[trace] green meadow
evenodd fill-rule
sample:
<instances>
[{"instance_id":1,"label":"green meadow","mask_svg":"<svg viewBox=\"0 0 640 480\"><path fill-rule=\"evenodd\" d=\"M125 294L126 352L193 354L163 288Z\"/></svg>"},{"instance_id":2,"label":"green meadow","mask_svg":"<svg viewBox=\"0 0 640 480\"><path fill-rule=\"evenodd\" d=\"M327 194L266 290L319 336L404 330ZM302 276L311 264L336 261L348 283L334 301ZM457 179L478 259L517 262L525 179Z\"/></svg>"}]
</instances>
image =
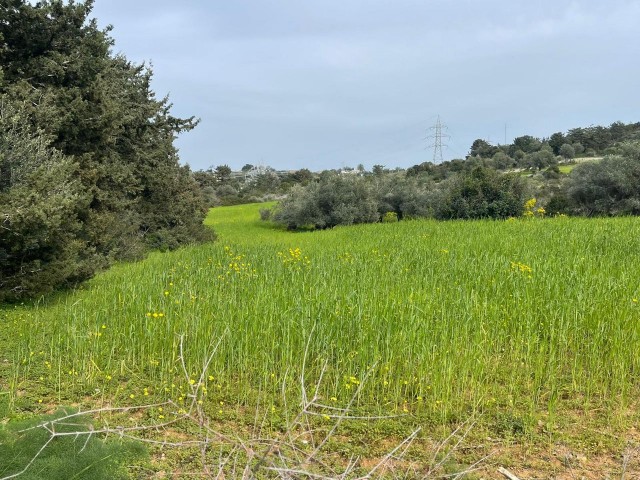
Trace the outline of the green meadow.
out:
<instances>
[{"instance_id":1,"label":"green meadow","mask_svg":"<svg viewBox=\"0 0 640 480\"><path fill-rule=\"evenodd\" d=\"M620 433L638 419L633 409L640 392L640 221L635 218L597 219L562 218L440 222L425 220L337 228L325 231L290 233L258 219L262 204L212 209L206 221L218 233L218 242L167 253L154 253L142 262L116 266L76 290L42 299L30 305L4 306L0 311L2 349L0 415L47 412L59 405L90 407L148 404L169 399L179 406L188 402L189 385L203 380L201 401L213 419L228 420L261 404L274 416L299 406L283 402L283 394L298 399L301 378L327 406L349 407L365 415L395 415L420 425L447 425L477 416L482 429L509 418L535 439L542 418L547 426L566 417L592 427L604 423ZM169 414L161 410L151 413L150 423Z\"/></svg>"}]
</instances>

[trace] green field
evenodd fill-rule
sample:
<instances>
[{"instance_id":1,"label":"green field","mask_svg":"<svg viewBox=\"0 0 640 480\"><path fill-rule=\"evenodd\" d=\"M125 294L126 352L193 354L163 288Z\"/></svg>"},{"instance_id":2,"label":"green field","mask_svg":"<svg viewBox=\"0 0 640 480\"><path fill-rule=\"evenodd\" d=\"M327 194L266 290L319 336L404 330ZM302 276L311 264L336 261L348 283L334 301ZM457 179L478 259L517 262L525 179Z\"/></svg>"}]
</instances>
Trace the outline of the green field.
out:
<instances>
[{"instance_id":1,"label":"green field","mask_svg":"<svg viewBox=\"0 0 640 480\"><path fill-rule=\"evenodd\" d=\"M188 402L189 383L182 369L182 357L192 384L203 377L202 401L212 418L232 422L240 413L264 404L274 417L299 407L283 402L283 392L298 399L301 377L326 405L351 408L362 415L401 415L402 422L425 426L448 425L478 416L480 431L493 431L498 438L518 433L535 442L562 436L563 425L579 423L585 430L607 424L613 435L622 435L639 419L635 408L640 391L640 222L637 218L593 219L559 218L503 221L441 222L426 220L336 228L328 231L292 233L258 221L259 204L213 209L206 222L216 228L218 242L169 253L155 253L143 262L119 265L74 291L38 301L34 305L6 306L1 309L3 362L0 366L0 415L49 411L57 405L129 405L171 399L178 405ZM215 345L217 349L205 372L202 367Z\"/></svg>"},{"instance_id":2,"label":"green field","mask_svg":"<svg viewBox=\"0 0 640 480\"><path fill-rule=\"evenodd\" d=\"M577 165L578 164L566 164L562 165L559 165L558 168L561 173L565 174L569 174Z\"/></svg>"}]
</instances>

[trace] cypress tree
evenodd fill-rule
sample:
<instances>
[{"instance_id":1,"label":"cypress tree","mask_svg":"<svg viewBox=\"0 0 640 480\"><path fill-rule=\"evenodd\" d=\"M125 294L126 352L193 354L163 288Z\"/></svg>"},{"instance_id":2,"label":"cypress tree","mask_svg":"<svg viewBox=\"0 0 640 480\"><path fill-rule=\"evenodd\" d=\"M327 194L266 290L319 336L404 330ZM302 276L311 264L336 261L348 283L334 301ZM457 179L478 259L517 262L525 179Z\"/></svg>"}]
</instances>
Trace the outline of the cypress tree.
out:
<instances>
[{"instance_id":1,"label":"cypress tree","mask_svg":"<svg viewBox=\"0 0 640 480\"><path fill-rule=\"evenodd\" d=\"M82 245L75 253L77 267L67 280L87 278L98 268L106 267L116 260L140 258L149 248L176 248L186 243L209 239L213 235L201 224L207 208L188 167L181 167L173 142L179 133L191 130L198 124L193 117L184 119L173 116L168 98L157 98L151 87L152 71L148 66L132 64L125 56L112 54L113 41L109 28L101 30L90 16L93 2L42 1L33 5L24 0L0 0L0 96L4 105L19 106L23 136L39 144L36 159L59 157L58 167L37 186L45 191L55 188L56 183L77 186L82 201L73 204L74 227L69 230L77 244ZM10 184L6 179L28 159L16 156L11 163L3 162L0 183ZM17 207L5 196L1 205L3 213ZM5 277L10 268L0 263L0 270ZM47 281L51 287L62 284L57 281ZM0 145L0 150L7 151L6 145Z\"/></svg>"}]
</instances>

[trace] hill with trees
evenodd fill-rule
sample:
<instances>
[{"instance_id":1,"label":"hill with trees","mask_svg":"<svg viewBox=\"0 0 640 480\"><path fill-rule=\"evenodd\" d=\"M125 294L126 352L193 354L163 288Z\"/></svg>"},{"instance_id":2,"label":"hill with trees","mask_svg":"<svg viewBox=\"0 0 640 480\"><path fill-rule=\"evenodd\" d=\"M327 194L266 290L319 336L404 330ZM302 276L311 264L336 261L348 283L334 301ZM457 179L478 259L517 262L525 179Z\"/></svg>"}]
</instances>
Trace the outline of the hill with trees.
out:
<instances>
[{"instance_id":1,"label":"hill with trees","mask_svg":"<svg viewBox=\"0 0 640 480\"><path fill-rule=\"evenodd\" d=\"M604 157L586 158L562 172L559 166L573 161L561 155L574 148L563 142L559 149L560 155L555 155L549 143L533 137L521 137L511 146L492 147L485 142L475 141L468 157L435 164L428 162L403 170L391 171L376 167L375 173L358 170L326 171L317 174L305 185L294 186L271 212L263 212L263 216L293 229L306 228L329 228L334 226L422 217L442 220L491 218L504 219L526 214L525 204L533 198L539 214L590 216L640 215L640 172L640 141L631 140L638 126L634 124L619 130L631 133L622 142L600 143ZM506 153L515 145L527 149L520 164ZM600 132L601 128L593 127L588 132Z\"/></svg>"},{"instance_id":2,"label":"hill with trees","mask_svg":"<svg viewBox=\"0 0 640 480\"><path fill-rule=\"evenodd\" d=\"M380 221L388 212L394 215L386 218L429 217L440 219L470 218L505 218L522 214L525 197L536 197L536 206L553 214L592 215L612 215L635 212L624 188L610 185L633 184L634 178L628 162L634 162L634 152L640 141L640 122L627 124L616 122L607 127L595 126L571 129L566 133L557 132L546 138L523 135L507 145L493 145L482 139L475 140L465 158L438 163L426 162L405 169L389 169L377 164L369 172L362 166L314 172L304 169L296 171L277 171L273 168L245 165L240 172L233 172L227 164L194 173L210 207L279 200L280 206L272 212L263 212L263 217L274 219L291 228L309 227L326 228L341 224ZM612 186L596 188L588 195L583 192L595 183ZM597 166L603 155L607 159Z\"/></svg>"}]
</instances>

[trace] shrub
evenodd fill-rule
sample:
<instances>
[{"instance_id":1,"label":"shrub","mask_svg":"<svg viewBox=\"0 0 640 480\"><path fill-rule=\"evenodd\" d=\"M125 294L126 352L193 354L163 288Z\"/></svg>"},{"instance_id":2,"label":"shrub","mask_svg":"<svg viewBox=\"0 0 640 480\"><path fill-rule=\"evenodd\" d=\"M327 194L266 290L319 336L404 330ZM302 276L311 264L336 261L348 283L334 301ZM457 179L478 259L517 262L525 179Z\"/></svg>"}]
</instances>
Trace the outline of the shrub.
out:
<instances>
[{"instance_id":1,"label":"shrub","mask_svg":"<svg viewBox=\"0 0 640 480\"><path fill-rule=\"evenodd\" d=\"M31 133L22 126L26 123L20 111L4 106L0 112L0 301L15 300L48 292L57 286L92 275L95 267L89 259L91 251L77 236L81 228L79 214L88 204L88 196L82 193L81 184L73 178L77 171L77 166L70 158L47 146L47 139L40 133Z\"/></svg>"},{"instance_id":2,"label":"shrub","mask_svg":"<svg viewBox=\"0 0 640 480\"><path fill-rule=\"evenodd\" d=\"M599 162L590 162L579 165L570 173L567 185L566 194L571 204L573 213L587 216L598 215L610 216L615 215L640 215L640 142L620 144L619 155L606 157Z\"/></svg>"},{"instance_id":3,"label":"shrub","mask_svg":"<svg viewBox=\"0 0 640 480\"><path fill-rule=\"evenodd\" d=\"M398 222L398 216L396 212L386 212L382 217L382 222L385 223L393 223Z\"/></svg>"},{"instance_id":4,"label":"shrub","mask_svg":"<svg viewBox=\"0 0 640 480\"><path fill-rule=\"evenodd\" d=\"M372 190L362 177L342 177L338 175L328 175L321 178L319 183L311 183L306 187L294 186L289 196L280 203L273 217L276 222L286 225L290 229L294 229L306 227L321 228L329 228L339 225L348 225L362 223L372 223L378 221L379 217L377 206Z\"/></svg>"},{"instance_id":5,"label":"shrub","mask_svg":"<svg viewBox=\"0 0 640 480\"><path fill-rule=\"evenodd\" d=\"M262 221L267 221L271 219L273 213L271 209L263 208L262 207L259 211L260 217Z\"/></svg>"},{"instance_id":6,"label":"shrub","mask_svg":"<svg viewBox=\"0 0 640 480\"><path fill-rule=\"evenodd\" d=\"M492 169L484 167L477 167L468 173L462 173L451 179L441 183L441 197L433 199L437 202L434 206L436 219L470 219L489 218L502 219L521 216L527 190L527 186L524 179L515 174L501 174Z\"/></svg>"}]
</instances>

